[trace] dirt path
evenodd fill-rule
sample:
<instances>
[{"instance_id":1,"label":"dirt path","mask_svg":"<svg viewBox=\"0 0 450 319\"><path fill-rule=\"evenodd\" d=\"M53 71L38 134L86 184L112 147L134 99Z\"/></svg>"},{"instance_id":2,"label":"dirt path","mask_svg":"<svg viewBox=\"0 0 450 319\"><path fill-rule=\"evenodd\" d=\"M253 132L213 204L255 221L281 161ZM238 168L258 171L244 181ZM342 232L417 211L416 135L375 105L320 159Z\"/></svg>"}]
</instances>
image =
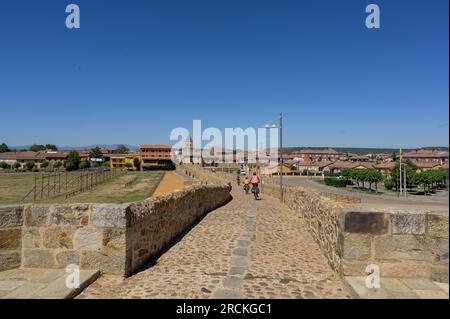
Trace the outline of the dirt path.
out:
<instances>
[{"instance_id":1,"label":"dirt path","mask_svg":"<svg viewBox=\"0 0 450 319\"><path fill-rule=\"evenodd\" d=\"M153 196L162 196L168 194L177 190L181 190L185 187L185 183L183 177L173 172L166 172L164 176L156 189L153 194Z\"/></svg>"}]
</instances>

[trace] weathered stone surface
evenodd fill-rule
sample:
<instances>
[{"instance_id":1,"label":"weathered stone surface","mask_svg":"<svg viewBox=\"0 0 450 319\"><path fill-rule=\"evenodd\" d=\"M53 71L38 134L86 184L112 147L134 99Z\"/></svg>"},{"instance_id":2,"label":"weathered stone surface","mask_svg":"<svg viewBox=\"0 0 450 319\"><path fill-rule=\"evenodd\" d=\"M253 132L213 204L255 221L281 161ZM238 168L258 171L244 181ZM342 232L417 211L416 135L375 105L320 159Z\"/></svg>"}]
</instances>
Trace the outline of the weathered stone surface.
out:
<instances>
[{"instance_id":1,"label":"weathered stone surface","mask_svg":"<svg viewBox=\"0 0 450 319\"><path fill-rule=\"evenodd\" d=\"M373 263L380 265L380 273L382 277L407 278L429 278L429 266L424 262L414 261L408 262L402 261L404 262L394 262L390 263L384 262L380 263L376 262Z\"/></svg>"},{"instance_id":2,"label":"weathered stone surface","mask_svg":"<svg viewBox=\"0 0 450 319\"><path fill-rule=\"evenodd\" d=\"M21 247L21 229L19 228L10 228L6 229L0 229L0 249L3 250L19 250Z\"/></svg>"},{"instance_id":3,"label":"weathered stone surface","mask_svg":"<svg viewBox=\"0 0 450 319\"><path fill-rule=\"evenodd\" d=\"M0 209L0 228L15 227L17 227L22 226L23 222L23 207L21 206L1 206Z\"/></svg>"},{"instance_id":4,"label":"weathered stone surface","mask_svg":"<svg viewBox=\"0 0 450 319\"><path fill-rule=\"evenodd\" d=\"M82 268L87 269L97 269L101 271L106 273L117 274L124 274L125 264L125 252L120 252L108 250L95 251L86 250L82 251L81 264Z\"/></svg>"},{"instance_id":5,"label":"weathered stone surface","mask_svg":"<svg viewBox=\"0 0 450 319\"><path fill-rule=\"evenodd\" d=\"M350 212L345 213L344 230L346 232L353 233L380 234L387 234L389 231L389 219L388 214L380 212Z\"/></svg>"},{"instance_id":6,"label":"weathered stone surface","mask_svg":"<svg viewBox=\"0 0 450 319\"><path fill-rule=\"evenodd\" d=\"M42 233L40 228L38 227L23 227L22 232L22 247L25 248L39 248L41 247L42 239Z\"/></svg>"},{"instance_id":7,"label":"weathered stone surface","mask_svg":"<svg viewBox=\"0 0 450 319\"><path fill-rule=\"evenodd\" d=\"M74 241L75 249L94 249L101 248L103 243L103 230L101 229L90 227L83 227L85 228L80 228L75 232L74 237Z\"/></svg>"},{"instance_id":8,"label":"weathered stone surface","mask_svg":"<svg viewBox=\"0 0 450 319\"><path fill-rule=\"evenodd\" d=\"M30 206L25 207L25 225L28 226L44 226L48 224L49 213L50 209L50 205L34 205Z\"/></svg>"},{"instance_id":9,"label":"weathered stone surface","mask_svg":"<svg viewBox=\"0 0 450 319\"><path fill-rule=\"evenodd\" d=\"M371 236L369 235L346 233L344 235L344 258L362 260L366 260L370 258L371 254Z\"/></svg>"},{"instance_id":10,"label":"weathered stone surface","mask_svg":"<svg viewBox=\"0 0 450 319\"><path fill-rule=\"evenodd\" d=\"M57 253L56 254L56 258L57 266L60 268L64 268L71 264L80 265L80 255L78 251L72 250L65 250Z\"/></svg>"},{"instance_id":11,"label":"weathered stone surface","mask_svg":"<svg viewBox=\"0 0 450 319\"><path fill-rule=\"evenodd\" d=\"M449 216L442 215L438 214L434 214L430 213L429 215L428 213L428 227L427 232L430 237L449 238Z\"/></svg>"},{"instance_id":12,"label":"weathered stone surface","mask_svg":"<svg viewBox=\"0 0 450 319\"><path fill-rule=\"evenodd\" d=\"M89 205L85 204L77 204L75 205L53 205L51 213L51 223L58 225L75 225L73 226L87 225L89 218Z\"/></svg>"},{"instance_id":13,"label":"weathered stone surface","mask_svg":"<svg viewBox=\"0 0 450 319\"><path fill-rule=\"evenodd\" d=\"M430 265L430 274L431 280L443 283L449 283L449 270L448 266L434 265Z\"/></svg>"},{"instance_id":14,"label":"weathered stone surface","mask_svg":"<svg viewBox=\"0 0 450 319\"><path fill-rule=\"evenodd\" d=\"M425 236L405 235L396 235L394 236L375 236L375 258L383 259L410 260L426 260Z\"/></svg>"},{"instance_id":15,"label":"weathered stone surface","mask_svg":"<svg viewBox=\"0 0 450 319\"><path fill-rule=\"evenodd\" d=\"M9 251L7 252L4 251L0 252L0 271L2 271L6 270L20 267L21 263L21 256L20 252L16 251Z\"/></svg>"},{"instance_id":16,"label":"weathered stone surface","mask_svg":"<svg viewBox=\"0 0 450 319\"><path fill-rule=\"evenodd\" d=\"M397 214L392 214L392 234L411 234L420 235L425 234L426 215L424 214L395 213Z\"/></svg>"},{"instance_id":17,"label":"weathered stone surface","mask_svg":"<svg viewBox=\"0 0 450 319\"><path fill-rule=\"evenodd\" d=\"M367 275L365 271L366 267L372 262L365 261L361 261L353 259L343 259L342 263L343 267L343 274L346 276L362 276Z\"/></svg>"},{"instance_id":18,"label":"weathered stone surface","mask_svg":"<svg viewBox=\"0 0 450 319\"><path fill-rule=\"evenodd\" d=\"M42 249L23 249L23 267L30 268L56 268L56 262L54 252L54 250Z\"/></svg>"},{"instance_id":19,"label":"weathered stone surface","mask_svg":"<svg viewBox=\"0 0 450 319\"><path fill-rule=\"evenodd\" d=\"M449 241L448 239L440 238L428 238L427 241L427 246L429 250L429 252L428 256L430 261L434 263L440 263L447 264L448 267L449 259Z\"/></svg>"},{"instance_id":20,"label":"weathered stone surface","mask_svg":"<svg viewBox=\"0 0 450 319\"><path fill-rule=\"evenodd\" d=\"M44 247L49 248L58 248L73 249L73 238L76 228L68 226L53 226L45 229L43 237L43 243Z\"/></svg>"},{"instance_id":21,"label":"weathered stone surface","mask_svg":"<svg viewBox=\"0 0 450 319\"><path fill-rule=\"evenodd\" d=\"M103 239L103 245L109 248L114 249L121 250L121 249L125 250L126 244L126 239L125 235L126 233L125 229L113 228L109 228L104 230Z\"/></svg>"},{"instance_id":22,"label":"weathered stone surface","mask_svg":"<svg viewBox=\"0 0 450 319\"><path fill-rule=\"evenodd\" d=\"M92 218L92 224L98 227L108 227L125 228L126 226L125 209L127 205L103 204L93 205Z\"/></svg>"}]
</instances>

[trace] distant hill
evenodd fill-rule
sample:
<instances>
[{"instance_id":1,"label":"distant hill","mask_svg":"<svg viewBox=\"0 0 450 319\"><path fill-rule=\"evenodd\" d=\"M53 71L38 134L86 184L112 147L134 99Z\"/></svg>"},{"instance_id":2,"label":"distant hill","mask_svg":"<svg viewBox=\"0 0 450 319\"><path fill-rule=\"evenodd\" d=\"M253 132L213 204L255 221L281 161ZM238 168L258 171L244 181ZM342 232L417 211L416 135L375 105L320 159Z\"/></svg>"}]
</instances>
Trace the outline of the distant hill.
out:
<instances>
[{"instance_id":1,"label":"distant hill","mask_svg":"<svg viewBox=\"0 0 450 319\"><path fill-rule=\"evenodd\" d=\"M390 154L394 152L398 153L400 149L388 148L363 148L341 147L329 147L339 152L346 153L364 154L375 153L386 153ZM297 152L303 149L323 149L328 147L286 147L283 152L288 153ZM413 151L419 149L432 149L445 151L449 151L449 147L433 147L429 147L413 148L405 148L402 150L406 152L409 151Z\"/></svg>"}]
</instances>

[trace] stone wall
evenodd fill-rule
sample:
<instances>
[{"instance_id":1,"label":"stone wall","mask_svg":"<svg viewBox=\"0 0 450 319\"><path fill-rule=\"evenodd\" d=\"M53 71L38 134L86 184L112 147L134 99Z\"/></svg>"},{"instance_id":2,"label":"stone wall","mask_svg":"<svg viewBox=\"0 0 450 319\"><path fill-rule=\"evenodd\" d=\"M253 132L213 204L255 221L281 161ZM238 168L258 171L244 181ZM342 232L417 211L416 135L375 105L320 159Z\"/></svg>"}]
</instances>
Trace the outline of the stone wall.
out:
<instances>
[{"instance_id":1,"label":"stone wall","mask_svg":"<svg viewBox=\"0 0 450 319\"><path fill-rule=\"evenodd\" d=\"M449 244L448 213L430 212L423 211L385 210L354 208L349 207L342 210L340 217L341 237L343 249L343 261L344 275L361 276L365 274L365 269L370 263L380 266L380 273L382 277L399 277L424 278L442 282L448 282Z\"/></svg>"},{"instance_id":2,"label":"stone wall","mask_svg":"<svg viewBox=\"0 0 450 319\"><path fill-rule=\"evenodd\" d=\"M21 239L23 220L23 206L4 206L0 208L0 271L16 268L21 266Z\"/></svg>"},{"instance_id":3,"label":"stone wall","mask_svg":"<svg viewBox=\"0 0 450 319\"><path fill-rule=\"evenodd\" d=\"M130 262L127 265L127 274L131 273L140 267L152 257L157 255L168 243L189 228L192 224L206 213L224 204L230 200L230 188L227 186L209 186L194 186L187 190L178 191L169 196L154 198L131 204L127 210L128 227L127 228L127 260Z\"/></svg>"},{"instance_id":4,"label":"stone wall","mask_svg":"<svg viewBox=\"0 0 450 319\"><path fill-rule=\"evenodd\" d=\"M230 198L229 186L195 186L164 196L127 204L93 204L5 206L0 208L0 271L20 267L29 268L64 268L69 264L79 265L81 269L98 269L105 273L128 275L134 271L151 257L157 255L166 244L180 234L205 213L227 202Z\"/></svg>"},{"instance_id":5,"label":"stone wall","mask_svg":"<svg viewBox=\"0 0 450 319\"><path fill-rule=\"evenodd\" d=\"M303 217L308 230L312 237L317 243L332 269L339 274L343 275L342 258L342 247L340 239L339 215L341 207L333 201L300 187L283 186L283 202L291 209L300 213ZM276 198L280 198L280 190L279 186L265 183L260 187L262 193Z\"/></svg>"}]
</instances>

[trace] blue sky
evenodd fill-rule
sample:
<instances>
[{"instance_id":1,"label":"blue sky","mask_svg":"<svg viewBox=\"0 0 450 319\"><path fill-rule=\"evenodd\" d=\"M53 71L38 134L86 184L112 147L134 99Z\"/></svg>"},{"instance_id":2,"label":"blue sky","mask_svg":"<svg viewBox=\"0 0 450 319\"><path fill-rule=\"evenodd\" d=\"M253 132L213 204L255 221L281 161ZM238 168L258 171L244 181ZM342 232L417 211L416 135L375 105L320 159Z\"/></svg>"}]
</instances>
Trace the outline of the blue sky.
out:
<instances>
[{"instance_id":1,"label":"blue sky","mask_svg":"<svg viewBox=\"0 0 450 319\"><path fill-rule=\"evenodd\" d=\"M312 0L305 1L221 0L108 0L51 0L41 1L5 0L0 4L0 141L12 145L47 143L62 145L169 143L169 132L176 127L192 128L192 119L202 119L204 127L257 127L274 118L281 111L285 113L285 144L291 146L405 147L448 146L449 84L448 1ZM65 5L77 3L81 10L81 30L68 30L65 26ZM375 3L381 7L381 30L365 28L365 5Z\"/></svg>"}]
</instances>

